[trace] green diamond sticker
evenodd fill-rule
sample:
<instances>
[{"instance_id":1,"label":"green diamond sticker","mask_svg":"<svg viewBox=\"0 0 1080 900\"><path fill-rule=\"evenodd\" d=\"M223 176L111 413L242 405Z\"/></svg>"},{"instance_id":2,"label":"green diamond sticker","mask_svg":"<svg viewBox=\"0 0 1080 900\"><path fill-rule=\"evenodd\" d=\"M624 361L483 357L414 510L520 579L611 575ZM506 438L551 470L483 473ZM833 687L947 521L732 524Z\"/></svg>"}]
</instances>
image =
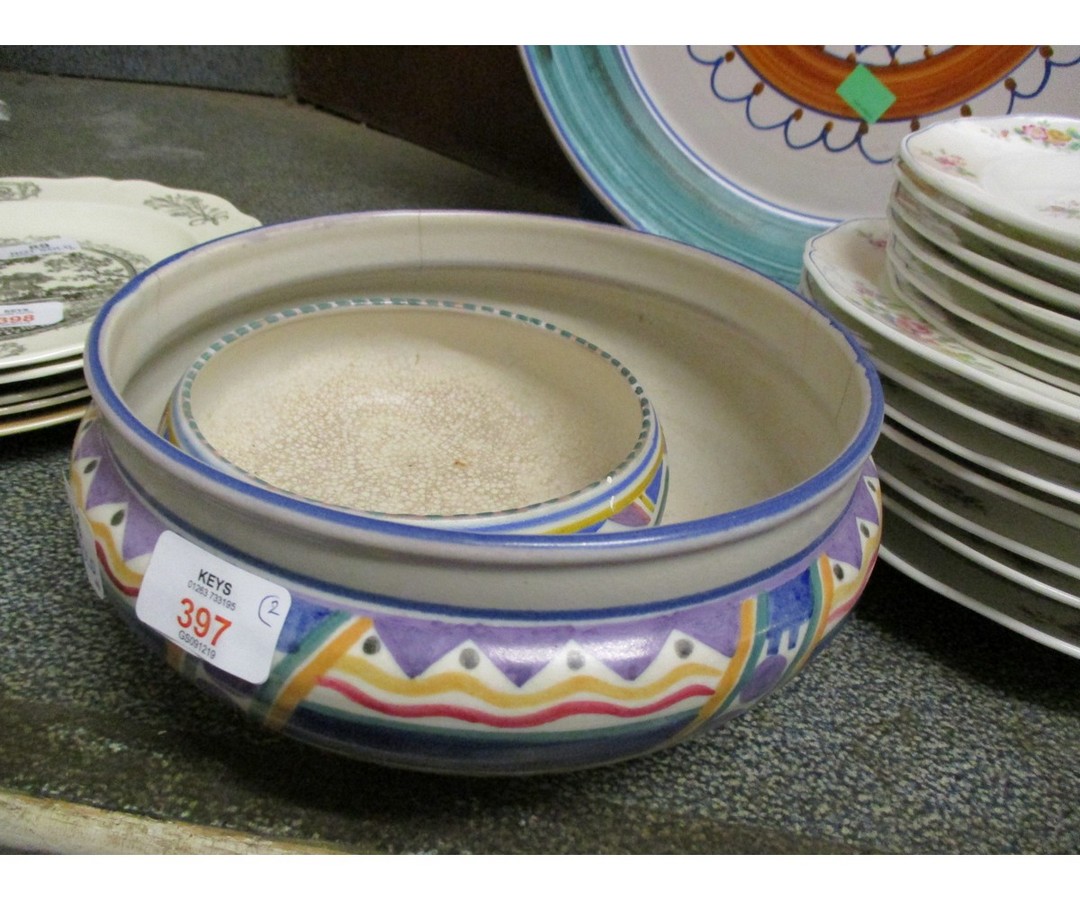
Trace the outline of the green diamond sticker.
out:
<instances>
[{"instance_id":1,"label":"green diamond sticker","mask_svg":"<svg viewBox=\"0 0 1080 900\"><path fill-rule=\"evenodd\" d=\"M868 125L875 122L896 102L896 96L864 65L858 64L837 88L836 92Z\"/></svg>"}]
</instances>

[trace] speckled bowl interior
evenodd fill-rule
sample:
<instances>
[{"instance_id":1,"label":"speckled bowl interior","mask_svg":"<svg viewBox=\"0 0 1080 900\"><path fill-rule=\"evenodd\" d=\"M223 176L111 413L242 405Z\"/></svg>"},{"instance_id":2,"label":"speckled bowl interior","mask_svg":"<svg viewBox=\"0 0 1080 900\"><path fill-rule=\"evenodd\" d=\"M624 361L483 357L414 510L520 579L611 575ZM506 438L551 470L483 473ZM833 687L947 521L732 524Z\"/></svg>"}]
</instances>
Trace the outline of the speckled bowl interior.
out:
<instances>
[{"instance_id":1,"label":"speckled bowl interior","mask_svg":"<svg viewBox=\"0 0 1080 900\"><path fill-rule=\"evenodd\" d=\"M623 363L602 349L550 323L496 307L404 298L358 298L290 308L222 335L196 359L178 383L163 416L162 433L184 451L227 472L303 499L413 524L463 530L562 533L653 524L661 517L665 475L662 435L642 384ZM646 493L656 481L655 502Z\"/></svg>"}]
</instances>

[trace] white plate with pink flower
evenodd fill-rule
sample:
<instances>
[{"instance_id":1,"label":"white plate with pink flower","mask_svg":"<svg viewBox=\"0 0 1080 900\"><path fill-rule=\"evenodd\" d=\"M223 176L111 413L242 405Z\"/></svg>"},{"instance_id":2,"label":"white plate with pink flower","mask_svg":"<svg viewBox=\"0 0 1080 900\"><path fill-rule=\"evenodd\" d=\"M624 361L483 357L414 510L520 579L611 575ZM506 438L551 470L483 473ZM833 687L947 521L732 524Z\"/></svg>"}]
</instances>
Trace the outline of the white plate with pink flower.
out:
<instances>
[{"instance_id":1,"label":"white plate with pink flower","mask_svg":"<svg viewBox=\"0 0 1080 900\"><path fill-rule=\"evenodd\" d=\"M1060 388L1007 366L958 341L904 301L889 287L886 250L891 232L886 219L855 219L831 228L808 242L804 258L805 275L831 303L878 337L947 371L979 384L1028 408L1067 422L1080 423L1080 394Z\"/></svg>"},{"instance_id":2,"label":"white plate with pink flower","mask_svg":"<svg viewBox=\"0 0 1080 900\"><path fill-rule=\"evenodd\" d=\"M1080 119L1043 115L1014 116L987 118L962 118L933 125L907 135L900 143L899 158L921 180L976 212L992 218L1009 236L1066 256L1080 251Z\"/></svg>"}]
</instances>

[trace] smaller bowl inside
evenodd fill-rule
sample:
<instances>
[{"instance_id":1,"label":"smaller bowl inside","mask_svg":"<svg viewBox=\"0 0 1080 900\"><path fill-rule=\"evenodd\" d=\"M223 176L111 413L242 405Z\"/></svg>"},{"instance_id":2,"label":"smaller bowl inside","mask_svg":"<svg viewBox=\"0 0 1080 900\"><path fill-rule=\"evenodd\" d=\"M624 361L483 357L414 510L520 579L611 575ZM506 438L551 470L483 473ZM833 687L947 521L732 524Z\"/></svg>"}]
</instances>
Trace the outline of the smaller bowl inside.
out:
<instances>
[{"instance_id":1,"label":"smaller bowl inside","mask_svg":"<svg viewBox=\"0 0 1080 900\"><path fill-rule=\"evenodd\" d=\"M208 346L179 381L163 415L160 433L185 452L227 473L288 494L377 517L461 530L561 533L647 526L660 521L666 492L667 469L663 437L650 402L638 380L622 362L582 338L541 320L489 306L436 300L363 298L317 303L286 310L235 329Z\"/></svg>"}]
</instances>

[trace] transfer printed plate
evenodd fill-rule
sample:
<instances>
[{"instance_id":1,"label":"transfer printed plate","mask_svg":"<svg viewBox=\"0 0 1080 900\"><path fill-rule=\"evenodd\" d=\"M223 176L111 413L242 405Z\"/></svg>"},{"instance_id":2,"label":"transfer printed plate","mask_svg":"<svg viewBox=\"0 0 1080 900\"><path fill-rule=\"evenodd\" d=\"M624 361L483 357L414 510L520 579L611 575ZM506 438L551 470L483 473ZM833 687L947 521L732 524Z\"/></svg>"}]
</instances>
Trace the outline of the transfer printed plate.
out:
<instances>
[{"instance_id":1,"label":"transfer printed plate","mask_svg":"<svg viewBox=\"0 0 1080 900\"><path fill-rule=\"evenodd\" d=\"M99 307L133 276L163 258L199 243L260 224L217 196L140 181L119 181L102 178L52 179L28 177L0 178L0 371L80 355L91 322Z\"/></svg>"}]
</instances>

